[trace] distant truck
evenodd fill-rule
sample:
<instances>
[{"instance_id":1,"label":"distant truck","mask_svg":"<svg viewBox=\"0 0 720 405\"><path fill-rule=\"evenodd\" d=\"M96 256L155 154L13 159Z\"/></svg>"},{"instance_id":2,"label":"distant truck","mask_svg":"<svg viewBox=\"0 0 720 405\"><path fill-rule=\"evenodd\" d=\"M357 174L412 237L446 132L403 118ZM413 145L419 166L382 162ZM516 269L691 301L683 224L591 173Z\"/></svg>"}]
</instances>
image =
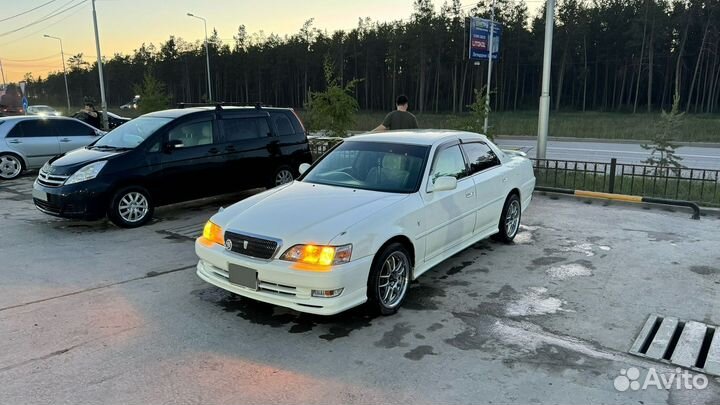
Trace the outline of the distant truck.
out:
<instances>
[{"instance_id":1,"label":"distant truck","mask_svg":"<svg viewBox=\"0 0 720 405\"><path fill-rule=\"evenodd\" d=\"M0 116L11 116L24 115L25 113L22 104L22 95L19 88L11 83L0 97Z\"/></svg>"}]
</instances>

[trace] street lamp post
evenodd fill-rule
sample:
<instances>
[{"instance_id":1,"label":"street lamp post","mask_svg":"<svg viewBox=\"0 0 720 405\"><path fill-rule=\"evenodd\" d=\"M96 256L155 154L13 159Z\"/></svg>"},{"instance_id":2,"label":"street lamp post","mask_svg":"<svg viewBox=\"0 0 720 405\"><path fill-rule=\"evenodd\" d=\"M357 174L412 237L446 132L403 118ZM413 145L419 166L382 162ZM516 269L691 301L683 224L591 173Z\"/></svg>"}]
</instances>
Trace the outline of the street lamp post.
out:
<instances>
[{"instance_id":1,"label":"street lamp post","mask_svg":"<svg viewBox=\"0 0 720 405\"><path fill-rule=\"evenodd\" d=\"M67 113L70 114L71 112L71 104L69 95L69 91L67 77L65 62L64 52L61 38L45 34L44 37L47 38L59 40L60 44L61 54L63 70L67 102Z\"/></svg>"},{"instance_id":2,"label":"street lamp post","mask_svg":"<svg viewBox=\"0 0 720 405\"><path fill-rule=\"evenodd\" d=\"M94 29L96 45L97 61L99 78L100 86L101 104L102 112L102 127L106 130L108 127L107 103L106 102L105 91L103 69L101 52L99 38L98 28L95 4L95 0L92 0L93 17Z\"/></svg>"},{"instance_id":3,"label":"street lamp post","mask_svg":"<svg viewBox=\"0 0 720 405\"><path fill-rule=\"evenodd\" d=\"M555 0L547 0L546 11L545 40L544 48L543 67L541 95L539 106L538 132L536 158L541 159L546 159L546 152L549 122L550 98L550 82L554 17Z\"/></svg>"},{"instance_id":4,"label":"street lamp post","mask_svg":"<svg viewBox=\"0 0 720 405\"><path fill-rule=\"evenodd\" d=\"M187 16L195 18L202 20L204 24L205 34L205 39L206 61L207 74L208 98L208 102L211 102L213 100L212 91L211 80L210 67L208 46L207 27L206 19L188 12Z\"/></svg>"}]
</instances>

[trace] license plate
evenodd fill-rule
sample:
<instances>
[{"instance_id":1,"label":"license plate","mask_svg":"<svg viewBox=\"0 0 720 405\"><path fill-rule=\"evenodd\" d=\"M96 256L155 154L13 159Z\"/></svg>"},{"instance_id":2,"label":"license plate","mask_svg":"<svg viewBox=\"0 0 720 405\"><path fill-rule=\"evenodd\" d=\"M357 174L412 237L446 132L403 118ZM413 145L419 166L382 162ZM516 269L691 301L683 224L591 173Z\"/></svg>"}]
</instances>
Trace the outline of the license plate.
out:
<instances>
[{"instance_id":1,"label":"license plate","mask_svg":"<svg viewBox=\"0 0 720 405\"><path fill-rule=\"evenodd\" d=\"M233 264L229 264L229 268L228 270L229 276L229 280L231 283L246 287L257 291L257 271L252 269L237 265Z\"/></svg>"},{"instance_id":2,"label":"license plate","mask_svg":"<svg viewBox=\"0 0 720 405\"><path fill-rule=\"evenodd\" d=\"M33 189L32 194L33 198L44 201L48 201L48 194L45 192L41 190L35 189Z\"/></svg>"}]
</instances>

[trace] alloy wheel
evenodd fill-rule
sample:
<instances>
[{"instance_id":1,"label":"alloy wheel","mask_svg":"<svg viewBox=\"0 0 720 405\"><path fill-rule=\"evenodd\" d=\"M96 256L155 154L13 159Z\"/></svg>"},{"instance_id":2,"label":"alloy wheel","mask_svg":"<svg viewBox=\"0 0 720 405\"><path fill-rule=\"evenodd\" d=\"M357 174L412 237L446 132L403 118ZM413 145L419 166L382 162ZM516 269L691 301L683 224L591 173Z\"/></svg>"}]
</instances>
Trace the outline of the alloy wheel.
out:
<instances>
[{"instance_id":1,"label":"alloy wheel","mask_svg":"<svg viewBox=\"0 0 720 405\"><path fill-rule=\"evenodd\" d=\"M401 252L396 251L387 257L381 268L377 287L378 291L378 296L381 302L385 307L392 308L396 306L401 302L405 295L408 287L410 265L407 256Z\"/></svg>"},{"instance_id":2,"label":"alloy wheel","mask_svg":"<svg viewBox=\"0 0 720 405\"><path fill-rule=\"evenodd\" d=\"M149 203L146 197L141 192L133 191L124 195L121 199L118 205L118 213L122 219L128 222L133 223L141 221L149 213Z\"/></svg>"},{"instance_id":3,"label":"alloy wheel","mask_svg":"<svg viewBox=\"0 0 720 405\"><path fill-rule=\"evenodd\" d=\"M291 182L294 180L292 173L287 169L282 169L276 174L275 179L275 185L277 186Z\"/></svg>"},{"instance_id":4,"label":"alloy wheel","mask_svg":"<svg viewBox=\"0 0 720 405\"><path fill-rule=\"evenodd\" d=\"M507 236L511 238L514 237L518 230L520 222L520 206L519 201L515 199L511 201L507 211L505 222L505 231Z\"/></svg>"},{"instance_id":5,"label":"alloy wheel","mask_svg":"<svg viewBox=\"0 0 720 405\"><path fill-rule=\"evenodd\" d=\"M7 179L12 179L18 176L22 170L22 164L18 158L12 155L4 155L0 157L0 178Z\"/></svg>"}]
</instances>

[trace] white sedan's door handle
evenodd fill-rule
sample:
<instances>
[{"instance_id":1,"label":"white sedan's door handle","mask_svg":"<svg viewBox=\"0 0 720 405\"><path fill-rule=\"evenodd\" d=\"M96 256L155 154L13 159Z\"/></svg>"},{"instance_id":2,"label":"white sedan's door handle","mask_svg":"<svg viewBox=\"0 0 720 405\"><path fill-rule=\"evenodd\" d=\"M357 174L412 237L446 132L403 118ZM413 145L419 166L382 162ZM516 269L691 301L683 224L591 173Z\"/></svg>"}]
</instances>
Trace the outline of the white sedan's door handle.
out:
<instances>
[{"instance_id":1,"label":"white sedan's door handle","mask_svg":"<svg viewBox=\"0 0 720 405\"><path fill-rule=\"evenodd\" d=\"M471 198L474 194L474 192L467 192L465 195L466 198Z\"/></svg>"},{"instance_id":2,"label":"white sedan's door handle","mask_svg":"<svg viewBox=\"0 0 720 405\"><path fill-rule=\"evenodd\" d=\"M505 178L504 177L502 181L504 182L507 182L508 180L508 178L506 177Z\"/></svg>"}]
</instances>

